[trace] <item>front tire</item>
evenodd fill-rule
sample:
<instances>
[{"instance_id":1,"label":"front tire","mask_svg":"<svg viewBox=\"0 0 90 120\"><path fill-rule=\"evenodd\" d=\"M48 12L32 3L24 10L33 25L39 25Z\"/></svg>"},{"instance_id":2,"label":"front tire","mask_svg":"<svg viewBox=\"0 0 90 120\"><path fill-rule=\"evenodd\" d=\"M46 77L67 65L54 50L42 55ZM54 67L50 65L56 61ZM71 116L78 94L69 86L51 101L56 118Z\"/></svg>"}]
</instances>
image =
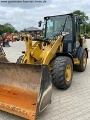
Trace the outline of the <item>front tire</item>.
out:
<instances>
[{"instance_id":1,"label":"front tire","mask_svg":"<svg viewBox=\"0 0 90 120\"><path fill-rule=\"evenodd\" d=\"M52 81L54 86L59 89L64 89L64 90L68 88L69 88L70 84L71 85L73 73L73 64L71 58L64 56L60 56L56 58L53 65L52 76Z\"/></svg>"}]
</instances>

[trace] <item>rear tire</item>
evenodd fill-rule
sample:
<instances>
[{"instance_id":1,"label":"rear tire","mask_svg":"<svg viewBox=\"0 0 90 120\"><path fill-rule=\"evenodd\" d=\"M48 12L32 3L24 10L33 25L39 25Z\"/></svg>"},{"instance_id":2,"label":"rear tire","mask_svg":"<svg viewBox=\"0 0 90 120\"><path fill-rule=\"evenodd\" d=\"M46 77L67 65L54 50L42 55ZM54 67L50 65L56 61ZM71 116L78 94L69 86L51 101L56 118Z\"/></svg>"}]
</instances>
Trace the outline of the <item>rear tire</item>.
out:
<instances>
[{"instance_id":1,"label":"rear tire","mask_svg":"<svg viewBox=\"0 0 90 120\"><path fill-rule=\"evenodd\" d=\"M18 58L16 63L20 64L24 55L23 55Z\"/></svg>"},{"instance_id":2,"label":"rear tire","mask_svg":"<svg viewBox=\"0 0 90 120\"><path fill-rule=\"evenodd\" d=\"M85 49L82 55L81 62L80 60L80 65L76 65L75 68L75 70L81 72L85 71L87 64L87 54Z\"/></svg>"},{"instance_id":3,"label":"rear tire","mask_svg":"<svg viewBox=\"0 0 90 120\"><path fill-rule=\"evenodd\" d=\"M71 58L64 56L60 56L56 58L53 65L52 76L52 81L54 86L59 89L64 89L64 90L68 88L69 88L70 84L71 85L73 73L73 64Z\"/></svg>"}]
</instances>

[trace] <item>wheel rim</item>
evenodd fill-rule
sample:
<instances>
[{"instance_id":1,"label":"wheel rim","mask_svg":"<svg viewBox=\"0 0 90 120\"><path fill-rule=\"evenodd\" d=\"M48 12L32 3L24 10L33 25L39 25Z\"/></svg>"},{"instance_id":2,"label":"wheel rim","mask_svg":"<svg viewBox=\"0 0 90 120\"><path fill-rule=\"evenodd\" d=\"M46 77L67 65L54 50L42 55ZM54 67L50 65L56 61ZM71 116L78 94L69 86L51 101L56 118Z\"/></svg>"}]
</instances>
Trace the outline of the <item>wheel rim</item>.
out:
<instances>
[{"instance_id":1,"label":"wheel rim","mask_svg":"<svg viewBox=\"0 0 90 120\"><path fill-rule=\"evenodd\" d=\"M87 59L85 55L84 54L83 61L83 65L85 68L87 61Z\"/></svg>"},{"instance_id":2,"label":"wheel rim","mask_svg":"<svg viewBox=\"0 0 90 120\"><path fill-rule=\"evenodd\" d=\"M66 66L66 71L65 75L66 81L70 81L71 80L72 70L71 66L69 65Z\"/></svg>"}]
</instances>

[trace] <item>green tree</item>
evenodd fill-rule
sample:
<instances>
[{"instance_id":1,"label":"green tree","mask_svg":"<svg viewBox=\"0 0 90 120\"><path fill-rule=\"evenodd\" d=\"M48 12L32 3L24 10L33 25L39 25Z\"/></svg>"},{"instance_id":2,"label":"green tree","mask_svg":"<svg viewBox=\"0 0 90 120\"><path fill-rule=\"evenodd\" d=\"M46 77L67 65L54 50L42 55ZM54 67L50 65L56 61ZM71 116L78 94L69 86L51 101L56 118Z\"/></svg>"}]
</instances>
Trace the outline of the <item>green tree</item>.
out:
<instances>
[{"instance_id":1,"label":"green tree","mask_svg":"<svg viewBox=\"0 0 90 120\"><path fill-rule=\"evenodd\" d=\"M90 23L87 23L86 26L86 34L87 32L90 37Z\"/></svg>"},{"instance_id":2,"label":"green tree","mask_svg":"<svg viewBox=\"0 0 90 120\"><path fill-rule=\"evenodd\" d=\"M83 23L81 27L81 33L84 34L89 32L89 29L87 29L89 17L86 15L86 13L79 10L74 11L73 13L81 16L83 21Z\"/></svg>"},{"instance_id":3,"label":"green tree","mask_svg":"<svg viewBox=\"0 0 90 120\"><path fill-rule=\"evenodd\" d=\"M0 35L2 35L4 33L17 33L18 32L11 24L7 23L3 24L5 25L0 24Z\"/></svg>"},{"instance_id":4,"label":"green tree","mask_svg":"<svg viewBox=\"0 0 90 120\"><path fill-rule=\"evenodd\" d=\"M77 10L72 13L82 16L83 22L87 22L89 19L90 18L86 15L87 14L79 10Z\"/></svg>"}]
</instances>

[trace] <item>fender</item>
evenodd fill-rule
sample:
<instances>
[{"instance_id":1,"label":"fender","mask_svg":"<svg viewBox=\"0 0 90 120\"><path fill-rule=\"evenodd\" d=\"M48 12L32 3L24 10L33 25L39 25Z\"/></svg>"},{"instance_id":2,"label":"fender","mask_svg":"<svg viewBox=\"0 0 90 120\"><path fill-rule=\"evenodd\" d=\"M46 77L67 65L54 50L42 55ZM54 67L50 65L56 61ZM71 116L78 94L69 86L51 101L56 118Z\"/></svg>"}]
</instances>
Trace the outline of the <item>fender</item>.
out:
<instances>
[{"instance_id":1,"label":"fender","mask_svg":"<svg viewBox=\"0 0 90 120\"><path fill-rule=\"evenodd\" d=\"M88 52L87 48L79 47L79 49L78 49L76 57L80 60L82 59L83 52L86 51L87 55L87 59L88 57Z\"/></svg>"},{"instance_id":2,"label":"fender","mask_svg":"<svg viewBox=\"0 0 90 120\"><path fill-rule=\"evenodd\" d=\"M74 65L74 63L73 58L71 54L69 53L64 52L62 53L58 52L57 54L56 52L56 57L61 56L65 56L70 57Z\"/></svg>"}]
</instances>

